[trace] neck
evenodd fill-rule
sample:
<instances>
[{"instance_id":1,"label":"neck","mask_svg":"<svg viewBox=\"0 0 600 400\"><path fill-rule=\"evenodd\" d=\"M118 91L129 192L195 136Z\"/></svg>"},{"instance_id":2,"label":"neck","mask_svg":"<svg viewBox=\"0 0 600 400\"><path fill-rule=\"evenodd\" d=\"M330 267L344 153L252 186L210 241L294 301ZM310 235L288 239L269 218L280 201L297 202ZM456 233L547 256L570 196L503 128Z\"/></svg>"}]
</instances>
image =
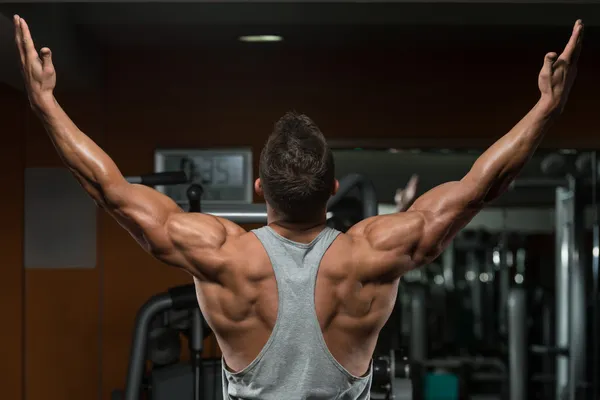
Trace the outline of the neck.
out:
<instances>
[{"instance_id":1,"label":"neck","mask_svg":"<svg viewBox=\"0 0 600 400\"><path fill-rule=\"evenodd\" d=\"M276 226L291 232L298 232L298 233L311 231L316 230L321 230L326 224L325 218L321 221L317 221L298 223L287 222L283 220L279 220L267 221L267 225L274 227Z\"/></svg>"},{"instance_id":2,"label":"neck","mask_svg":"<svg viewBox=\"0 0 600 400\"><path fill-rule=\"evenodd\" d=\"M318 234L326 225L326 215L324 214L320 217L301 222L292 222L288 220L283 216L279 215L270 208L267 213L267 225L276 230L279 234L292 240L301 241L310 241L314 235Z\"/></svg>"}]
</instances>

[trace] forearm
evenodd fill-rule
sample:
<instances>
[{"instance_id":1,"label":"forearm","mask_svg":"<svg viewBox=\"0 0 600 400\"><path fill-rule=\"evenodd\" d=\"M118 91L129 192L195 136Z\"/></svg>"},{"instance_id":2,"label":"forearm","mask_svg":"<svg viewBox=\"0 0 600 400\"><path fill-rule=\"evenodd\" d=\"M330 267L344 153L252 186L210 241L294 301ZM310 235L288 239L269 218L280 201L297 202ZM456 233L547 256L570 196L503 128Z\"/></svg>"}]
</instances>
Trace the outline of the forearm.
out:
<instances>
[{"instance_id":1,"label":"forearm","mask_svg":"<svg viewBox=\"0 0 600 400\"><path fill-rule=\"evenodd\" d=\"M477 186L482 201L487 202L493 200L503 193L533 154L541 142L544 135L554 119L553 115L542 102L538 102L526 116L520 121L505 135L497 141L480 156L463 180Z\"/></svg>"},{"instance_id":2,"label":"forearm","mask_svg":"<svg viewBox=\"0 0 600 400\"><path fill-rule=\"evenodd\" d=\"M35 109L59 155L65 164L72 172L85 189L97 202L104 203L106 199L106 189L113 185L125 183L125 180L114 162L97 144L81 131L69 117L54 98Z\"/></svg>"}]
</instances>

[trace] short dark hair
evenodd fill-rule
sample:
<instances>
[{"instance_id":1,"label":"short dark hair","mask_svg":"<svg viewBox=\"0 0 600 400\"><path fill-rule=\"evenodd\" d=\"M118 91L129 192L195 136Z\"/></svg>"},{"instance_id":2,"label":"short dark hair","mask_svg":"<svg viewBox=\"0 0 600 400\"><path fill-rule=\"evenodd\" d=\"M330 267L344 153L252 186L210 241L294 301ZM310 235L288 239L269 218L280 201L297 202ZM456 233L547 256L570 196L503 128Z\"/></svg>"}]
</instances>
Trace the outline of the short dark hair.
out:
<instances>
[{"instance_id":1,"label":"short dark hair","mask_svg":"<svg viewBox=\"0 0 600 400\"><path fill-rule=\"evenodd\" d=\"M289 111L275 124L273 133L269 137L261 153L259 169L259 173L265 198L271 207L288 221L295 222L306 221L319 216L332 193L335 183L335 170L333 156L324 136L314 122L308 116Z\"/></svg>"}]
</instances>

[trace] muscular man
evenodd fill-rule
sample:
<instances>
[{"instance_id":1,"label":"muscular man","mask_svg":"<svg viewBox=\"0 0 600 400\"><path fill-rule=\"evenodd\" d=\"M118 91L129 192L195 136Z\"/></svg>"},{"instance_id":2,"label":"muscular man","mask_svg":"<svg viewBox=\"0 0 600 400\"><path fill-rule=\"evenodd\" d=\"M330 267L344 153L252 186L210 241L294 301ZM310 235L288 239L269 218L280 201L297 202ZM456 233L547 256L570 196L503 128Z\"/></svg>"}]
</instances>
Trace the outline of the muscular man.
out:
<instances>
[{"instance_id":1,"label":"muscular man","mask_svg":"<svg viewBox=\"0 0 600 400\"><path fill-rule=\"evenodd\" d=\"M371 361L378 334L393 309L400 275L435 259L458 231L489 202L502 193L534 152L547 129L562 110L573 82L583 29L581 21L576 22L569 42L561 55L547 53L538 80L541 96L528 114L509 132L483 153L463 179L441 185L424 194L405 212L366 219L343 234L326 227L326 201L337 190L332 153L317 126L307 116L288 113L278 121L261 154L259 176L254 189L266 198L269 225L249 233L230 221L207 215L183 212L171 199L152 189L128 183L112 160L70 120L52 95L56 77L49 49L43 48L38 56L25 20L15 16L16 39L29 99L64 162L91 197L126 229L147 252L167 264L183 269L193 276L201 309L214 332L223 353L223 375L224 397L230 399L368 399L371 381Z\"/></svg>"}]
</instances>

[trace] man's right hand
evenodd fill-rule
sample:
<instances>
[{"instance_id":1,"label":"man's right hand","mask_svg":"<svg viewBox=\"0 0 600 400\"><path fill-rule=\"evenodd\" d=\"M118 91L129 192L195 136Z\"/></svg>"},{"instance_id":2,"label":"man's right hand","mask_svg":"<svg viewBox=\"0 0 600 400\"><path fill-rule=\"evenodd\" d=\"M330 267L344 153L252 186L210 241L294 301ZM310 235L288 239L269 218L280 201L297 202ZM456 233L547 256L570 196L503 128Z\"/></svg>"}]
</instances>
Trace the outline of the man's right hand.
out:
<instances>
[{"instance_id":1,"label":"man's right hand","mask_svg":"<svg viewBox=\"0 0 600 400\"><path fill-rule=\"evenodd\" d=\"M577 71L577 63L581 49L584 26L581 20L577 20L575 24L570 39L561 55L557 57L557 54L553 52L549 53L545 56L544 64L538 78L538 83L541 94L540 104L548 114L556 112L560 113L563 109L575 79Z\"/></svg>"},{"instance_id":2,"label":"man's right hand","mask_svg":"<svg viewBox=\"0 0 600 400\"><path fill-rule=\"evenodd\" d=\"M56 82L56 75L52 60L50 48L42 48L39 55L35 48L28 26L24 19L15 14L14 18L15 32L15 40L19 52L22 72L30 103L34 109L38 109L54 99L53 92Z\"/></svg>"},{"instance_id":3,"label":"man's right hand","mask_svg":"<svg viewBox=\"0 0 600 400\"><path fill-rule=\"evenodd\" d=\"M418 182L418 175L414 174L409 180L405 188L397 190L394 198L396 205L396 211L399 212L406 211L410 206L415 198Z\"/></svg>"}]
</instances>

